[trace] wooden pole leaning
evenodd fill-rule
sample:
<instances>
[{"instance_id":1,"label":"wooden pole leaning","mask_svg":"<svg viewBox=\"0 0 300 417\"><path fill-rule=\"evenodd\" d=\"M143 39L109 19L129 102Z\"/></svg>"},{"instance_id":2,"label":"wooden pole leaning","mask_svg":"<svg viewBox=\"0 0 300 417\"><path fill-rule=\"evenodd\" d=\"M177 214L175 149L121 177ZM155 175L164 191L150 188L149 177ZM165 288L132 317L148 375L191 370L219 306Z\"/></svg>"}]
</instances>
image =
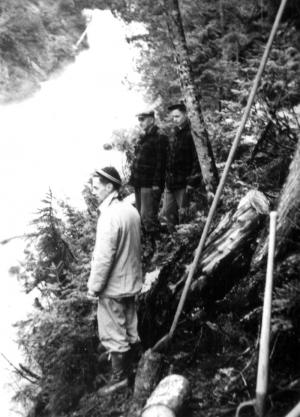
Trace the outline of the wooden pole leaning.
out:
<instances>
[{"instance_id":1,"label":"wooden pole leaning","mask_svg":"<svg viewBox=\"0 0 300 417\"><path fill-rule=\"evenodd\" d=\"M229 170L234 158L234 156L240 141L258 88L271 48L275 36L285 7L288 0L282 0L279 8L267 43L249 96L245 110L228 157L218 186L211 206L208 215L201 237L199 244L196 250L195 256L183 289L171 327L169 333L159 340L153 348L155 350L161 350L167 345L172 338L176 329L178 322L184 306L189 289L201 255L203 251L206 239L218 204L228 175Z\"/></svg>"},{"instance_id":2,"label":"wooden pole leaning","mask_svg":"<svg viewBox=\"0 0 300 417\"><path fill-rule=\"evenodd\" d=\"M242 402L237 408L235 417L239 417L241 410L247 407L253 407L258 417L263 417L265 413L265 407L268 385L269 363L270 326L271 320L272 297L273 283L273 272L276 235L276 224L277 212L270 212L270 223L269 240L268 255L264 299L262 321L259 352L257 376L256 389L256 398L251 400Z\"/></svg>"},{"instance_id":3,"label":"wooden pole leaning","mask_svg":"<svg viewBox=\"0 0 300 417\"><path fill-rule=\"evenodd\" d=\"M300 402L285 416L288 417L300 417Z\"/></svg>"},{"instance_id":4,"label":"wooden pole leaning","mask_svg":"<svg viewBox=\"0 0 300 417\"><path fill-rule=\"evenodd\" d=\"M258 365L256 388L256 394L255 409L258 416L263 417L265 412L265 405L268 386L269 364L270 337L271 329L272 294L273 290L273 279L274 259L276 235L276 220L277 212L270 212L270 223L269 244L267 266L263 311L261 331L259 352Z\"/></svg>"}]
</instances>

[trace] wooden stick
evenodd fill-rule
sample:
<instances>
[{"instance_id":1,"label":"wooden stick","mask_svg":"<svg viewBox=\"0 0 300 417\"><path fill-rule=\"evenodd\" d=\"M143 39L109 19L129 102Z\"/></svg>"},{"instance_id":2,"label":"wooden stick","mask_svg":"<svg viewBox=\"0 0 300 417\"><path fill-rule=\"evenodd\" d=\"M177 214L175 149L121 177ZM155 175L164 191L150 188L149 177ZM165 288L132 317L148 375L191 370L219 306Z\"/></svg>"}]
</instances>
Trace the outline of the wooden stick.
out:
<instances>
[{"instance_id":1,"label":"wooden stick","mask_svg":"<svg viewBox=\"0 0 300 417\"><path fill-rule=\"evenodd\" d=\"M300 417L300 402L285 416L288 417Z\"/></svg>"},{"instance_id":2,"label":"wooden stick","mask_svg":"<svg viewBox=\"0 0 300 417\"><path fill-rule=\"evenodd\" d=\"M255 406L256 412L259 417L263 417L265 410L265 402L268 386L269 362L270 329L272 304L273 276L275 246L276 234L276 220L277 212L270 212L270 219L269 248L268 254L264 300L262 321L260 342L257 377L256 390L256 404Z\"/></svg>"}]
</instances>

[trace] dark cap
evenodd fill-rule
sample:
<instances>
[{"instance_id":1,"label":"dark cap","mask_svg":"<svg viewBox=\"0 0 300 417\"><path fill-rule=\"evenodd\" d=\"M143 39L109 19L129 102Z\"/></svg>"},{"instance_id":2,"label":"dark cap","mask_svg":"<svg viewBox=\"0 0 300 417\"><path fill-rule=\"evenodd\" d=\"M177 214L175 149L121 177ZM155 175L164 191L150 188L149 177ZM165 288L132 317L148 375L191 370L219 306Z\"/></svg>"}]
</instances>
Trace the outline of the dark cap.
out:
<instances>
[{"instance_id":1,"label":"dark cap","mask_svg":"<svg viewBox=\"0 0 300 417\"><path fill-rule=\"evenodd\" d=\"M120 186L122 183L121 178L117 170L112 166L108 166L110 167L105 167L101 169L95 171L95 174L103 178L105 178L111 182L115 184Z\"/></svg>"},{"instance_id":2,"label":"dark cap","mask_svg":"<svg viewBox=\"0 0 300 417\"><path fill-rule=\"evenodd\" d=\"M180 110L182 112L186 112L186 107L184 103L182 102L178 102L180 103L176 103L169 106L168 109L170 111L176 110Z\"/></svg>"},{"instance_id":3,"label":"dark cap","mask_svg":"<svg viewBox=\"0 0 300 417\"><path fill-rule=\"evenodd\" d=\"M136 117L141 118L145 118L149 117L154 118L155 114L154 111L150 111L146 112L142 112L137 114Z\"/></svg>"}]
</instances>

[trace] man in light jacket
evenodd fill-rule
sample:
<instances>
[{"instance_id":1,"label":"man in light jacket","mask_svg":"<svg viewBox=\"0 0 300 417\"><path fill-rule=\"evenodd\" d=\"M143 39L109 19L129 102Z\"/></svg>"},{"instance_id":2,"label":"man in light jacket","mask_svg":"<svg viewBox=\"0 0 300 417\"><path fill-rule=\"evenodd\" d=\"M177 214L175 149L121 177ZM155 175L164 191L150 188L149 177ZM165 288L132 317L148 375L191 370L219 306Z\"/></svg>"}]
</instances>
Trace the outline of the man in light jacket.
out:
<instances>
[{"instance_id":1,"label":"man in light jacket","mask_svg":"<svg viewBox=\"0 0 300 417\"><path fill-rule=\"evenodd\" d=\"M135 296L140 292L142 285L141 250L140 241L140 217L136 209L129 203L120 200L118 191L121 185L121 179L117 170L113 167L106 167L95 172L93 179L93 192L100 204L99 209L100 213L97 228L96 241L92 259L90 276L88 282L88 297L98 297L98 307L97 314L99 335L101 343L111 355L112 369L112 376L110 382L98 392L102 394L108 394L128 384L129 353L139 341L137 330L137 316L135 302Z\"/></svg>"}]
</instances>

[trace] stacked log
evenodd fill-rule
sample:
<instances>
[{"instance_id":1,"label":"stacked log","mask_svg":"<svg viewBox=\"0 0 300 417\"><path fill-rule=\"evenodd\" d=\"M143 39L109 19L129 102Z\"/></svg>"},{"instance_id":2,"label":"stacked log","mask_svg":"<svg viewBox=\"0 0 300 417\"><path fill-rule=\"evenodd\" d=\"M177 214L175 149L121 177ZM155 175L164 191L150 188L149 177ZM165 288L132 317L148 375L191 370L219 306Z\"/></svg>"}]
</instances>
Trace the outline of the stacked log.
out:
<instances>
[{"instance_id":1,"label":"stacked log","mask_svg":"<svg viewBox=\"0 0 300 417\"><path fill-rule=\"evenodd\" d=\"M180 375L173 374L164 378L158 385L147 401L142 413L140 417L176 417L182 409L191 394L190 385L187 379Z\"/></svg>"}]
</instances>

